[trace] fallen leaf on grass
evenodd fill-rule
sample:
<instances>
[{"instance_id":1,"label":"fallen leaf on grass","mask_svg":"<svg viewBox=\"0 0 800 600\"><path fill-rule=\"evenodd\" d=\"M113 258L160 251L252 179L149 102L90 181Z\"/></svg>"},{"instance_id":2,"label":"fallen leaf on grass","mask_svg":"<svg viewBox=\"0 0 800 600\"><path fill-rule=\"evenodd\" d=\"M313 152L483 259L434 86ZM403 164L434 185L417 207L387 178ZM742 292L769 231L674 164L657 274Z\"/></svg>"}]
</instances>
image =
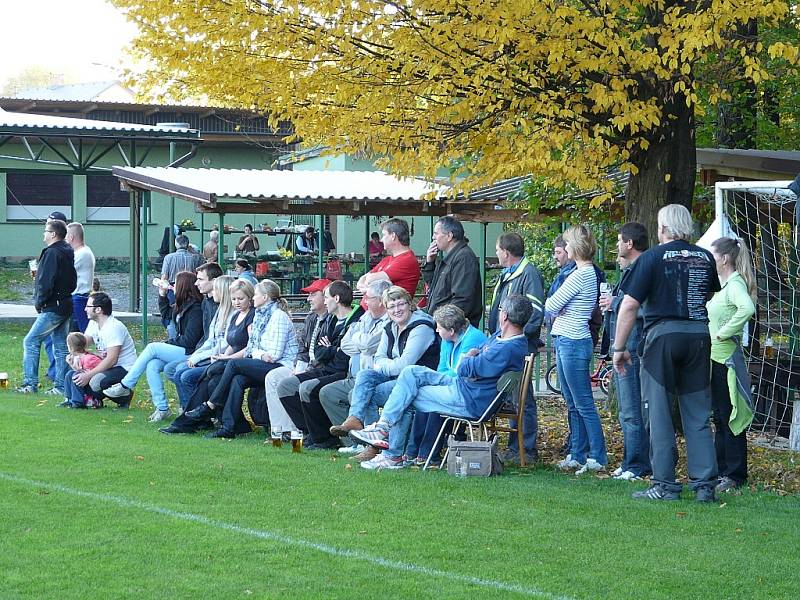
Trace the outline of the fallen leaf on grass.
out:
<instances>
[{"instance_id":1,"label":"fallen leaf on grass","mask_svg":"<svg viewBox=\"0 0 800 600\"><path fill-rule=\"evenodd\" d=\"M743 530L741 528L737 528L733 531L735 531L735 533L742 533Z\"/></svg>"},{"instance_id":2,"label":"fallen leaf on grass","mask_svg":"<svg viewBox=\"0 0 800 600\"><path fill-rule=\"evenodd\" d=\"M145 457L141 455L137 455L136 454L135 459L140 461L144 461Z\"/></svg>"},{"instance_id":3,"label":"fallen leaf on grass","mask_svg":"<svg viewBox=\"0 0 800 600\"><path fill-rule=\"evenodd\" d=\"M352 464L348 463L344 465L345 470L352 470Z\"/></svg>"},{"instance_id":4,"label":"fallen leaf on grass","mask_svg":"<svg viewBox=\"0 0 800 600\"><path fill-rule=\"evenodd\" d=\"M687 513L685 512L676 512L676 517L681 519L686 517Z\"/></svg>"}]
</instances>

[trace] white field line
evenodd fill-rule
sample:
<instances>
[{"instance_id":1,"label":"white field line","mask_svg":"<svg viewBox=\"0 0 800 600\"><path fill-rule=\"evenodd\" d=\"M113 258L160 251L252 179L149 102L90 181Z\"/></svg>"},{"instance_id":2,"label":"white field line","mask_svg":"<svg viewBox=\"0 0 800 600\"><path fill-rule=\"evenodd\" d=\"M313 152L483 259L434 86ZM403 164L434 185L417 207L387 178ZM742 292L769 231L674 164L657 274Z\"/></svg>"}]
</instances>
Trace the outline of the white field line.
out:
<instances>
[{"instance_id":1,"label":"white field line","mask_svg":"<svg viewBox=\"0 0 800 600\"><path fill-rule=\"evenodd\" d=\"M30 487L35 487L79 497L116 505L125 508L137 509L143 511L260 539L277 542L285 545L313 550L332 556L362 561L392 570L440 578L499 591L506 591L551 600L574 600L569 597L549 593L530 586L526 586L489 579L474 577L371 555L357 550L348 549L291 537L272 532L245 527L208 518L201 515L178 511L123 497L81 490L58 484L28 479L0 471L0 479L13 483Z\"/></svg>"}]
</instances>

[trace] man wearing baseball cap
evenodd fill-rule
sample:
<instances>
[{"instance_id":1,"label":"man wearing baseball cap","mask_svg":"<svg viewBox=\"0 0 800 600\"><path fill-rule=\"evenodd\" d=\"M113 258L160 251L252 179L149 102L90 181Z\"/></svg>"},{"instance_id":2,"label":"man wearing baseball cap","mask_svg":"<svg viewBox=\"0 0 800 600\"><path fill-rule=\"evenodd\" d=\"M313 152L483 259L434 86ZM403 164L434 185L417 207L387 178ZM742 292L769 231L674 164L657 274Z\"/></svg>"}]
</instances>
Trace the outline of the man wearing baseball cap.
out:
<instances>
[{"instance_id":1,"label":"man wearing baseball cap","mask_svg":"<svg viewBox=\"0 0 800 600\"><path fill-rule=\"evenodd\" d=\"M299 390L300 382L295 376L306 371L311 363L311 356L314 352L317 338L319 337L322 324L328 317L324 294L324 289L333 282L327 279L318 279L300 291L308 294L309 313L305 320L299 340L300 346L296 364L294 369L287 367L279 367L270 371L265 378L265 394L271 427L278 428L281 432L294 431L298 430L281 403L278 392L279 385L286 379L289 387L285 388L284 394L293 394Z\"/></svg>"}]
</instances>

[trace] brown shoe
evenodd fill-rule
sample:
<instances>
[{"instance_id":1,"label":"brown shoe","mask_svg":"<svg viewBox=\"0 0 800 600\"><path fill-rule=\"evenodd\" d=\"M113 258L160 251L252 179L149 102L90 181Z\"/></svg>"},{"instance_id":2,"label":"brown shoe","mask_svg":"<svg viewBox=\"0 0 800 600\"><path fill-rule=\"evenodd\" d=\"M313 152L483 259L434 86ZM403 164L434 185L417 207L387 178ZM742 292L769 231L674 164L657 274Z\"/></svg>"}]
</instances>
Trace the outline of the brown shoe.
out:
<instances>
[{"instance_id":1,"label":"brown shoe","mask_svg":"<svg viewBox=\"0 0 800 600\"><path fill-rule=\"evenodd\" d=\"M353 456L352 459L361 462L365 461L370 460L379 454L380 450L376 448L371 446L367 446L363 451Z\"/></svg>"},{"instance_id":2,"label":"brown shoe","mask_svg":"<svg viewBox=\"0 0 800 600\"><path fill-rule=\"evenodd\" d=\"M347 437L349 432L353 430L360 430L364 428L363 423L356 417L352 416L348 416L342 424L337 426L336 424L329 429L331 435L335 437Z\"/></svg>"}]
</instances>

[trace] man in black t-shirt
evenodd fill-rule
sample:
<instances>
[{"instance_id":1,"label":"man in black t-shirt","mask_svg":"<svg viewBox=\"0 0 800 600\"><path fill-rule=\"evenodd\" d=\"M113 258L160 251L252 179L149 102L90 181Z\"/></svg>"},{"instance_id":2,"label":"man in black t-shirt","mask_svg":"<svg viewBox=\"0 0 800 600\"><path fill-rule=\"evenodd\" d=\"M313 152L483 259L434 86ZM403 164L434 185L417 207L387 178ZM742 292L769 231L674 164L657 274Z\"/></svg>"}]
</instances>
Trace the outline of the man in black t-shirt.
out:
<instances>
[{"instance_id":1,"label":"man in black t-shirt","mask_svg":"<svg viewBox=\"0 0 800 600\"><path fill-rule=\"evenodd\" d=\"M634 493L634 497L654 500L679 499L682 487L675 479L676 446L670 399L677 395L686 443L690 487L696 491L698 501L713 501L717 470L713 438L710 428L711 401L710 394L710 341L706 303L720 287L714 259L710 252L688 242L693 230L691 215L684 206L673 204L662 208L658 214L658 236L660 245L647 251L638 258L622 286L625 297L620 307L612 351L615 371L624 373L631 360L626 344L640 304L644 318L645 340L641 358L641 380L643 408L649 415L653 485L647 490Z\"/></svg>"}]
</instances>

